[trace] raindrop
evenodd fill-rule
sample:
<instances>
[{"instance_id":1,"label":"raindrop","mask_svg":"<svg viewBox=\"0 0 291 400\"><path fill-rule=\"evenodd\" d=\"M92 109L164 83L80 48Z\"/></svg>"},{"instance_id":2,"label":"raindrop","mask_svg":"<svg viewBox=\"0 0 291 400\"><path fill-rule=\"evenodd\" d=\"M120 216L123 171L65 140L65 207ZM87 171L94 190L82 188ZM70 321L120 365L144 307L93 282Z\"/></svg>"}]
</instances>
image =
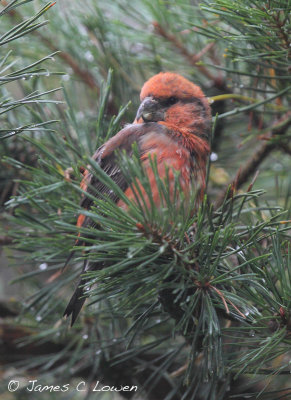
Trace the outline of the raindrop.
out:
<instances>
[{"instance_id":1,"label":"raindrop","mask_svg":"<svg viewBox=\"0 0 291 400\"><path fill-rule=\"evenodd\" d=\"M100 349L98 350L97 350L95 354L98 355L102 353L102 350Z\"/></svg>"},{"instance_id":2,"label":"raindrop","mask_svg":"<svg viewBox=\"0 0 291 400\"><path fill-rule=\"evenodd\" d=\"M89 51L89 50L85 52L85 56L84 54L86 60L90 62L92 62L94 59L94 57L92 53Z\"/></svg>"},{"instance_id":3,"label":"raindrop","mask_svg":"<svg viewBox=\"0 0 291 400\"><path fill-rule=\"evenodd\" d=\"M277 163L276 162L273 166L273 170L279 172L280 170L281 172L283 168L281 164Z\"/></svg>"},{"instance_id":4,"label":"raindrop","mask_svg":"<svg viewBox=\"0 0 291 400\"><path fill-rule=\"evenodd\" d=\"M77 112L77 119L81 120L84 119L85 116L83 112L82 111L78 111L80 112Z\"/></svg>"},{"instance_id":5,"label":"raindrop","mask_svg":"<svg viewBox=\"0 0 291 400\"><path fill-rule=\"evenodd\" d=\"M217 161L218 157L217 153L213 152L212 152L210 156L210 160L213 162Z\"/></svg>"},{"instance_id":6,"label":"raindrop","mask_svg":"<svg viewBox=\"0 0 291 400\"><path fill-rule=\"evenodd\" d=\"M164 253L164 252L167 247L167 243L163 244L165 245L160 246L159 250L159 254L160 252L161 254Z\"/></svg>"},{"instance_id":7,"label":"raindrop","mask_svg":"<svg viewBox=\"0 0 291 400\"><path fill-rule=\"evenodd\" d=\"M144 48L144 47L142 43L136 43L132 46L132 50L136 52L139 52L143 50Z\"/></svg>"},{"instance_id":8,"label":"raindrop","mask_svg":"<svg viewBox=\"0 0 291 400\"><path fill-rule=\"evenodd\" d=\"M127 258L132 259L133 257L132 253L128 252L127 254Z\"/></svg>"},{"instance_id":9,"label":"raindrop","mask_svg":"<svg viewBox=\"0 0 291 400\"><path fill-rule=\"evenodd\" d=\"M244 259L245 259L245 257L243 251L238 251L238 253L237 254ZM240 247L238 246L236 246L236 250L239 250Z\"/></svg>"},{"instance_id":10,"label":"raindrop","mask_svg":"<svg viewBox=\"0 0 291 400\"><path fill-rule=\"evenodd\" d=\"M48 70L45 75L47 77L51 76L50 75L50 72Z\"/></svg>"},{"instance_id":11,"label":"raindrop","mask_svg":"<svg viewBox=\"0 0 291 400\"><path fill-rule=\"evenodd\" d=\"M244 88L244 84L240 84L239 87L240 88Z\"/></svg>"},{"instance_id":12,"label":"raindrop","mask_svg":"<svg viewBox=\"0 0 291 400\"><path fill-rule=\"evenodd\" d=\"M71 78L70 77L68 74L66 74L62 76L62 80L67 81Z\"/></svg>"},{"instance_id":13,"label":"raindrop","mask_svg":"<svg viewBox=\"0 0 291 400\"><path fill-rule=\"evenodd\" d=\"M36 316L36 321L41 321L42 319L43 318L39 315Z\"/></svg>"},{"instance_id":14,"label":"raindrop","mask_svg":"<svg viewBox=\"0 0 291 400\"><path fill-rule=\"evenodd\" d=\"M78 27L79 33L83 36L87 36L87 31L84 25L79 25Z\"/></svg>"},{"instance_id":15,"label":"raindrop","mask_svg":"<svg viewBox=\"0 0 291 400\"><path fill-rule=\"evenodd\" d=\"M117 340L115 337L113 340L114 343L118 341Z\"/></svg>"},{"instance_id":16,"label":"raindrop","mask_svg":"<svg viewBox=\"0 0 291 400\"><path fill-rule=\"evenodd\" d=\"M39 265L39 269L42 270L46 270L48 266L48 264L46 263L42 263Z\"/></svg>"},{"instance_id":17,"label":"raindrop","mask_svg":"<svg viewBox=\"0 0 291 400\"><path fill-rule=\"evenodd\" d=\"M256 331L252 330L249 332L249 336L254 337L255 336L255 332Z\"/></svg>"},{"instance_id":18,"label":"raindrop","mask_svg":"<svg viewBox=\"0 0 291 400\"><path fill-rule=\"evenodd\" d=\"M85 340L89 339L88 338L88 335L86 334L85 334L81 337Z\"/></svg>"}]
</instances>

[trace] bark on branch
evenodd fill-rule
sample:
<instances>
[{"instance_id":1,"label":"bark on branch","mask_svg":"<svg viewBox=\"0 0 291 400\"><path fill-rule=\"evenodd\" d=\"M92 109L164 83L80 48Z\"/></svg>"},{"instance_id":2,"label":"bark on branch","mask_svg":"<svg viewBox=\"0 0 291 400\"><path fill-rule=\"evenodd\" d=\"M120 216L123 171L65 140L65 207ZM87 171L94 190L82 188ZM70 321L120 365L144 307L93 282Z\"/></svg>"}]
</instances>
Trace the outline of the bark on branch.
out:
<instances>
[{"instance_id":1,"label":"bark on branch","mask_svg":"<svg viewBox=\"0 0 291 400\"><path fill-rule=\"evenodd\" d=\"M0 246L7 245L11 244L13 242L13 238L8 236L5 236L1 235L0 238Z\"/></svg>"},{"instance_id":2,"label":"bark on branch","mask_svg":"<svg viewBox=\"0 0 291 400\"><path fill-rule=\"evenodd\" d=\"M291 111L288 112L276 123L265 137L269 138L269 140L262 144L247 161L244 166L239 169L234 180L230 182L227 186L218 196L215 205L217 209L223 202L225 197L228 190L229 185L233 185L236 190L239 188L253 176L257 170L259 166L272 151L277 148L281 149L281 144L271 139L274 139L275 135L284 135L287 131L291 124Z\"/></svg>"},{"instance_id":3,"label":"bark on branch","mask_svg":"<svg viewBox=\"0 0 291 400\"><path fill-rule=\"evenodd\" d=\"M191 54L187 48L180 41L177 37L173 35L166 31L164 27L161 26L158 22L154 21L153 24L155 31L157 34L173 44L182 55L186 58L190 65L194 66L196 68L207 78L213 82L213 86L221 90L228 91L225 85L224 79L220 75L216 76L211 73L205 66L197 64L198 62L204 54L208 51L212 49L213 45L209 44L201 51L197 54Z\"/></svg>"}]
</instances>

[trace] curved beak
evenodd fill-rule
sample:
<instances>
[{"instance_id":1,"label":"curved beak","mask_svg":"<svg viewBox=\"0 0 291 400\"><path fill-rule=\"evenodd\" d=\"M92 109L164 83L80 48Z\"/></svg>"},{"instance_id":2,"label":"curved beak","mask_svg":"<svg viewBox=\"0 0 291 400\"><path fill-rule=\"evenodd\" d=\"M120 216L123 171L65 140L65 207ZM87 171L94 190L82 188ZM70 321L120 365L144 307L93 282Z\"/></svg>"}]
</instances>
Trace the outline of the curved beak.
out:
<instances>
[{"instance_id":1,"label":"curved beak","mask_svg":"<svg viewBox=\"0 0 291 400\"><path fill-rule=\"evenodd\" d=\"M151 97L146 97L142 102L137 112L136 119L137 122L140 118L142 118L144 122L155 122L164 120L164 112L159 108L159 104L157 100L156 100Z\"/></svg>"}]
</instances>

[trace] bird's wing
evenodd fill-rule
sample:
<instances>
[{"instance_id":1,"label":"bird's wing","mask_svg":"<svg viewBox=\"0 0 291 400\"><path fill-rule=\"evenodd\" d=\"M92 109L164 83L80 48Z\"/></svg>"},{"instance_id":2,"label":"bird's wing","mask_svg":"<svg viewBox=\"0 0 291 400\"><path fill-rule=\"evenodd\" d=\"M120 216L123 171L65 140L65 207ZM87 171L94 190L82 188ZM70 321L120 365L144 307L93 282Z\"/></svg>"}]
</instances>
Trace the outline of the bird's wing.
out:
<instances>
[{"instance_id":1,"label":"bird's wing","mask_svg":"<svg viewBox=\"0 0 291 400\"><path fill-rule=\"evenodd\" d=\"M133 145L135 142L141 157L143 153L141 142L142 138L154 132L158 133L165 130L166 128L156 123L148 123L146 124L136 124L128 125L99 148L92 157L100 166L105 173L118 185L123 192L125 192L128 186L128 182L124 176L118 162L120 152L125 152L130 157L133 151ZM86 196L86 192L96 198L108 198L117 203L119 199L118 195L107 186L100 180L95 172L85 171L84 177L80 187L85 191L80 204L84 208L88 210L91 208L94 202L91 197ZM89 218L81 214L78 219L77 226L87 227L89 223Z\"/></svg>"},{"instance_id":2,"label":"bird's wing","mask_svg":"<svg viewBox=\"0 0 291 400\"><path fill-rule=\"evenodd\" d=\"M146 137L150 137L154 134L160 135L166 131L165 126L155 123L147 123L145 124L134 124L128 125L105 143L96 151L92 158L99 164L102 169L120 188L124 193L128 187L128 181L124 176L118 162L120 152L124 152L130 157L133 151L133 144L136 143L141 158L146 150L142 144ZM109 187L104 184L98 177L96 172L92 173L89 169L84 172L84 177L81 183L81 187L85 192L82 196L80 206L87 210L93 206L94 202L92 196L97 199L100 198L108 198L117 203L119 199L118 195ZM83 214L80 214L77 221L77 227L93 227L94 224L91 219ZM66 267L72 256L73 252L68 258L65 264ZM80 245L82 240L77 240L75 245ZM87 192L90 196L86 196Z\"/></svg>"},{"instance_id":3,"label":"bird's wing","mask_svg":"<svg viewBox=\"0 0 291 400\"><path fill-rule=\"evenodd\" d=\"M143 138L154 133L160 134L166 128L156 123L148 123L146 124L135 124L127 126L119 132L97 150L93 157L107 175L125 192L128 184L118 164L118 155L115 150L124 151L130 156L133 150L132 147L135 142L141 157L144 151L141 143ZM118 196L99 180L97 176L89 171L85 171L81 187L85 192L81 201L81 206L89 210L94 203L92 199L85 195L91 193L95 198L101 198L105 195L112 199L113 201L118 202ZM83 305L86 298L84 292L84 286L87 280L82 276L63 316L68 316L72 315L71 325L73 325ZM81 214L78 219L77 224L78 227L92 226L91 219ZM90 265L89 261L85 259L82 272L88 271L92 268L96 269L100 268L104 265ZM70 260L74 252L72 252L66 262L64 268ZM77 240L76 245L80 244L81 240Z\"/></svg>"}]
</instances>

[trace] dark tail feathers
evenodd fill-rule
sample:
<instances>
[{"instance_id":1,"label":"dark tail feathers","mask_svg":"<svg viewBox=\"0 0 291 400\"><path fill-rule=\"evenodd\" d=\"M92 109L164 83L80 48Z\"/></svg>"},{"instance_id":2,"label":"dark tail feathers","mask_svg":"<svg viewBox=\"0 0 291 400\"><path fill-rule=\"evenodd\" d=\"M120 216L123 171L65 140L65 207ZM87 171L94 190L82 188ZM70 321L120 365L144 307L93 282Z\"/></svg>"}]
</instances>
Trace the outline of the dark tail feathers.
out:
<instances>
[{"instance_id":1,"label":"dark tail feathers","mask_svg":"<svg viewBox=\"0 0 291 400\"><path fill-rule=\"evenodd\" d=\"M83 286L85 282L84 279L81 279L67 306L63 315L64 316L68 317L72 314L71 325L72 327L86 299L85 295L84 294L84 288Z\"/></svg>"},{"instance_id":2,"label":"dark tail feathers","mask_svg":"<svg viewBox=\"0 0 291 400\"><path fill-rule=\"evenodd\" d=\"M64 316L68 317L72 315L71 325L72 327L86 299L85 292L85 287L87 280L86 278L82 277L81 278L76 289L71 298L67 306L63 315ZM85 260L83 265L82 274L87 271L89 270L89 264L88 260ZM70 254L69 258L66 263L66 265L71 257L71 255Z\"/></svg>"},{"instance_id":3,"label":"dark tail feathers","mask_svg":"<svg viewBox=\"0 0 291 400\"><path fill-rule=\"evenodd\" d=\"M63 316L70 317L68 316L72 315L71 325L72 327L87 297L86 294L86 283L88 283L88 278L81 274L81 278L76 289L69 302L66 308ZM100 270L104 268L104 263L92 263L85 259L82 272L83 275L86 272L94 270Z\"/></svg>"}]
</instances>

